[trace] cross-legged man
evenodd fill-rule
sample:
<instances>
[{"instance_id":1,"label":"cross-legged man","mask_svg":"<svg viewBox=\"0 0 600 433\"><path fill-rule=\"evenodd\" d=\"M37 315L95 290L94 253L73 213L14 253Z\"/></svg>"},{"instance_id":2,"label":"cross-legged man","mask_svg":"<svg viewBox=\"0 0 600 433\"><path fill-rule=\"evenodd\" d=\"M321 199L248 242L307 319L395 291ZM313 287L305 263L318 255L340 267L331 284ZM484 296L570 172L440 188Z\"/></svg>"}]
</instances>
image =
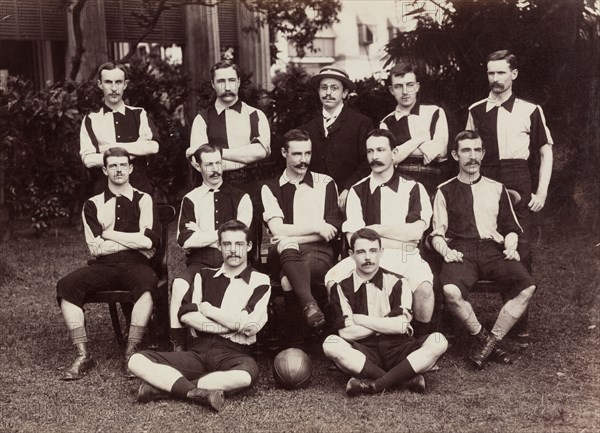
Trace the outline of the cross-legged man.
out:
<instances>
[{"instance_id":1,"label":"cross-legged man","mask_svg":"<svg viewBox=\"0 0 600 433\"><path fill-rule=\"evenodd\" d=\"M468 359L477 369L483 369L490 355L504 363L510 363L510 359L498 344L526 310L536 288L534 281L520 259L518 250L519 236L522 232L512 207L508 192L502 184L480 175L481 163L485 153L480 136L474 131L464 131L457 135L452 156L459 164L459 172L456 177L440 185L434 201L433 228L431 244L444 259L440 279L449 311L464 325L469 333L474 336L475 343ZM490 333L480 323L468 299L469 291L480 278L499 281L507 298Z\"/></svg>"},{"instance_id":2,"label":"cross-legged man","mask_svg":"<svg viewBox=\"0 0 600 433\"><path fill-rule=\"evenodd\" d=\"M356 266L351 275L332 287L331 298L334 328L338 330L338 335L330 335L323 344L324 353L343 371L353 376L346 385L346 393L350 396L379 393L401 385L416 392L424 392L426 388L425 379L421 374L432 368L447 349L447 341L440 332L414 338L410 323L412 294L405 278L378 266L383 251L381 238L373 229L363 228L353 233L350 241L352 258Z\"/></svg>"},{"instance_id":3,"label":"cross-legged man","mask_svg":"<svg viewBox=\"0 0 600 433\"><path fill-rule=\"evenodd\" d=\"M249 353L248 346L256 342L256 335L267 321L267 311L270 294L269 277L252 269L247 263L247 252L252 246L249 228L241 221L233 220L225 223L219 228L218 239L223 258L223 265L216 269L205 268L196 274L192 287L185 296L178 315L180 321L191 328L195 338L187 351L175 352L142 351L130 357L129 369L145 382L139 386L137 401L143 403L162 398L178 398L194 402L218 411L224 403L224 396L249 388L256 383L259 371L257 363Z\"/></svg>"},{"instance_id":4,"label":"cross-legged man","mask_svg":"<svg viewBox=\"0 0 600 433\"><path fill-rule=\"evenodd\" d=\"M265 184L262 189L262 197L264 209L264 220L274 236L269 261L281 278L289 324L288 331L293 331L295 337L299 340L301 327L295 306L299 303L308 327L319 328L325 324L325 318L313 294L313 289L322 285L325 274L333 265L334 260L332 247L330 241L336 237L341 226L341 214L337 205L338 195L335 183L331 177L308 170L312 155L312 142L307 132L295 129L287 132L284 136L282 154L286 162L286 168L282 175Z\"/></svg>"},{"instance_id":5,"label":"cross-legged man","mask_svg":"<svg viewBox=\"0 0 600 433\"><path fill-rule=\"evenodd\" d=\"M86 294L109 289L131 291L134 301L128 338L124 359L124 368L128 359L137 349L138 344L142 339L153 308L153 296L159 279L148 262L154 253L154 247L159 240L157 226L158 222L154 215L152 199L148 194L139 191L130 185L129 176L133 169L129 154L124 148L112 147L104 153L104 164L103 171L109 182L104 191L85 202L83 209L83 224L87 245L94 259L89 261L88 265L65 276L57 284L57 297L71 340L77 351L76 359L63 375L62 380L77 380L95 364L88 347L83 307Z\"/></svg>"},{"instance_id":6,"label":"cross-legged man","mask_svg":"<svg viewBox=\"0 0 600 433\"><path fill-rule=\"evenodd\" d=\"M222 255L218 248L218 228L226 221L237 219L250 227L253 211L252 204L249 195L223 181L222 149L217 146L206 144L199 147L191 158L192 165L202 176L202 184L185 195L181 203L177 237L178 244L186 251L186 268L173 279L170 307L171 340L174 351L184 351L187 339L187 328L180 323L177 316L182 300L198 272L203 268L219 268L223 263Z\"/></svg>"}]
</instances>

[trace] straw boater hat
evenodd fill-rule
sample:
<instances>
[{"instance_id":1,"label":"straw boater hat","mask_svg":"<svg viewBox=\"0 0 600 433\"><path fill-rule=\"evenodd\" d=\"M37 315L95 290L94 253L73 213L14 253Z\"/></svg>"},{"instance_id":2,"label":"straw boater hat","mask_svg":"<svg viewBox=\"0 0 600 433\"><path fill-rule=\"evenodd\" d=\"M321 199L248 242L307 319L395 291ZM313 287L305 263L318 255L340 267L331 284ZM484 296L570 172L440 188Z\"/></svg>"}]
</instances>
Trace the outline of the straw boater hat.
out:
<instances>
[{"instance_id":1,"label":"straw boater hat","mask_svg":"<svg viewBox=\"0 0 600 433\"><path fill-rule=\"evenodd\" d=\"M343 83L345 88L351 92L355 91L355 86L353 82L349 79L349 75L346 71L339 67L330 65L322 68L317 75L315 75L309 80L309 84L317 89L321 80L325 78L334 78L339 80Z\"/></svg>"}]
</instances>

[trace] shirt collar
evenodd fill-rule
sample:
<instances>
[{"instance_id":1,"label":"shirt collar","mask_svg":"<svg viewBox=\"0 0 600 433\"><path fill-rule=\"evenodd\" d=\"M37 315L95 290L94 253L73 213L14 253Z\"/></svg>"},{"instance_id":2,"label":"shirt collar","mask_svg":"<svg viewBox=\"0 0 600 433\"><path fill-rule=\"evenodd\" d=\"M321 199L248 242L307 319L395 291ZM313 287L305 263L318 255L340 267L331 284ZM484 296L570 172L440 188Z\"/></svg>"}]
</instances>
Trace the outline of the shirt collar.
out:
<instances>
[{"instance_id":1,"label":"shirt collar","mask_svg":"<svg viewBox=\"0 0 600 433\"><path fill-rule=\"evenodd\" d=\"M231 106L227 106L222 103L218 98L215 102L215 108L218 114L220 115L223 111L227 109L231 109L238 112L239 113L241 113L242 107L242 102L238 97L237 101L232 105Z\"/></svg>"},{"instance_id":2,"label":"shirt collar","mask_svg":"<svg viewBox=\"0 0 600 433\"><path fill-rule=\"evenodd\" d=\"M340 114L344 107L344 102L340 103L332 115L323 108L322 113L322 115L324 119L331 118L337 118Z\"/></svg>"},{"instance_id":3,"label":"shirt collar","mask_svg":"<svg viewBox=\"0 0 600 433\"><path fill-rule=\"evenodd\" d=\"M108 113L118 112L121 114L125 115L126 109L126 105L121 100L121 104L114 110L109 107L105 104L104 103L102 109L103 111L104 116Z\"/></svg>"},{"instance_id":4,"label":"shirt collar","mask_svg":"<svg viewBox=\"0 0 600 433\"><path fill-rule=\"evenodd\" d=\"M419 116L420 114L420 102L417 100L414 106L410 110L408 115L414 115ZM404 112L400 110L399 111L398 105L395 110L395 116L397 120L402 117L404 116Z\"/></svg>"},{"instance_id":5,"label":"shirt collar","mask_svg":"<svg viewBox=\"0 0 600 433\"><path fill-rule=\"evenodd\" d=\"M127 189L126 187L122 194L119 195L124 196L131 201L133 201L133 191L134 193L133 186L132 188L129 184ZM116 198L117 197L107 186L104 192L104 201L105 203L109 200L114 197Z\"/></svg>"},{"instance_id":6,"label":"shirt collar","mask_svg":"<svg viewBox=\"0 0 600 433\"><path fill-rule=\"evenodd\" d=\"M492 97L492 93L491 91L487 99L486 108L486 113L495 107L502 107L508 111L508 112L512 112L513 107L516 99L515 95L511 93L511 94L506 100L502 102Z\"/></svg>"},{"instance_id":7,"label":"shirt collar","mask_svg":"<svg viewBox=\"0 0 600 433\"><path fill-rule=\"evenodd\" d=\"M369 280L365 280L359 276L356 270L353 271L353 275L354 291L357 291L363 283L371 283L380 290L383 290L383 272L381 267L379 267L375 275Z\"/></svg>"},{"instance_id":8,"label":"shirt collar","mask_svg":"<svg viewBox=\"0 0 600 433\"><path fill-rule=\"evenodd\" d=\"M400 175L394 171L392 176L387 182L381 183L374 179L373 174L370 175L369 185L371 193L373 193L377 187L388 187L394 191L394 192L398 192L399 186Z\"/></svg>"},{"instance_id":9,"label":"shirt collar","mask_svg":"<svg viewBox=\"0 0 600 433\"><path fill-rule=\"evenodd\" d=\"M305 174L303 179L299 182L296 184L305 184L310 187L314 189L314 183L312 173L308 169ZM279 186L281 187L287 183L294 184L291 180L287 175L287 171L285 169L283 173L280 177L279 180Z\"/></svg>"},{"instance_id":10,"label":"shirt collar","mask_svg":"<svg viewBox=\"0 0 600 433\"><path fill-rule=\"evenodd\" d=\"M216 187L209 186L204 183L203 182L199 188L199 193L203 196L207 195L210 191L216 192L221 190L223 186L223 182L222 182Z\"/></svg>"},{"instance_id":11,"label":"shirt collar","mask_svg":"<svg viewBox=\"0 0 600 433\"><path fill-rule=\"evenodd\" d=\"M249 284L251 276L253 270L251 266L249 264L244 270L237 275L232 278L235 279L241 279L247 284ZM216 278L222 275L230 279L233 279L226 273L225 268L223 264L219 269L214 275L213 278Z\"/></svg>"}]
</instances>

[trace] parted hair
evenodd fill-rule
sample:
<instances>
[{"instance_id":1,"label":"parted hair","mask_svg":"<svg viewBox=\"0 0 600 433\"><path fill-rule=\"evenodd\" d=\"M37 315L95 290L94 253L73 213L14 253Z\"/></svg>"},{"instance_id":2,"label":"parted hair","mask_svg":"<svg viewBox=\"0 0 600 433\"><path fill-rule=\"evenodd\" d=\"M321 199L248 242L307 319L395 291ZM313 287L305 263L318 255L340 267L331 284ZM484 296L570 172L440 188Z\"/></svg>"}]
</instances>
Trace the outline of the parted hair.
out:
<instances>
[{"instance_id":1,"label":"parted hair","mask_svg":"<svg viewBox=\"0 0 600 433\"><path fill-rule=\"evenodd\" d=\"M508 63L511 70L517 69L517 57L508 50L498 50L488 55L487 62L493 61L504 60Z\"/></svg>"},{"instance_id":2,"label":"parted hair","mask_svg":"<svg viewBox=\"0 0 600 433\"><path fill-rule=\"evenodd\" d=\"M225 69L230 67L233 68L237 75L238 79L242 78L241 77L240 68L234 63L228 60L222 60L214 64L211 68L211 81L214 80L215 75L215 71L219 69Z\"/></svg>"},{"instance_id":3,"label":"parted hair","mask_svg":"<svg viewBox=\"0 0 600 433\"><path fill-rule=\"evenodd\" d=\"M222 148L218 146L209 144L203 144L196 150L192 156L195 158L196 163L201 164L201 155L204 153L208 153L219 152L222 158Z\"/></svg>"},{"instance_id":4,"label":"parted hair","mask_svg":"<svg viewBox=\"0 0 600 433\"><path fill-rule=\"evenodd\" d=\"M127 157L129 163L131 163L131 156L129 152L125 149L121 147L112 147L105 151L103 155L103 164L105 168L107 165L107 159L110 157Z\"/></svg>"},{"instance_id":5,"label":"parted hair","mask_svg":"<svg viewBox=\"0 0 600 433\"><path fill-rule=\"evenodd\" d=\"M97 71L97 79L101 81L101 77L102 71L106 70L110 70L119 69L123 71L124 75L124 79L127 80L128 74L126 66L124 64L116 62L106 62L99 66L98 70Z\"/></svg>"},{"instance_id":6,"label":"parted hair","mask_svg":"<svg viewBox=\"0 0 600 433\"><path fill-rule=\"evenodd\" d=\"M383 246L382 245L380 236L375 230L368 228L362 228L353 233L350 240L350 247L353 251L356 241L359 239L366 239L370 241L378 241L379 247Z\"/></svg>"},{"instance_id":7,"label":"parted hair","mask_svg":"<svg viewBox=\"0 0 600 433\"><path fill-rule=\"evenodd\" d=\"M367 136L367 140L371 137L386 137L388 140L390 147L390 149L394 149L397 145L396 140L392 132L386 129L375 129L369 132Z\"/></svg>"},{"instance_id":8,"label":"parted hair","mask_svg":"<svg viewBox=\"0 0 600 433\"><path fill-rule=\"evenodd\" d=\"M289 150L289 143L292 141L310 141L310 137L308 133L301 129L292 129L284 134L284 141L283 146L285 150Z\"/></svg>"},{"instance_id":9,"label":"parted hair","mask_svg":"<svg viewBox=\"0 0 600 433\"><path fill-rule=\"evenodd\" d=\"M473 130L465 130L457 134L454 140L452 150L458 151L458 143L461 141L469 139L480 139L480 136L478 132Z\"/></svg>"},{"instance_id":10,"label":"parted hair","mask_svg":"<svg viewBox=\"0 0 600 433\"><path fill-rule=\"evenodd\" d=\"M229 231L242 231L245 235L247 242L250 242L252 238L252 233L250 229L242 222L234 219L235 220L230 220L224 223L219 227L217 232L219 244L222 238L222 233Z\"/></svg>"}]
</instances>

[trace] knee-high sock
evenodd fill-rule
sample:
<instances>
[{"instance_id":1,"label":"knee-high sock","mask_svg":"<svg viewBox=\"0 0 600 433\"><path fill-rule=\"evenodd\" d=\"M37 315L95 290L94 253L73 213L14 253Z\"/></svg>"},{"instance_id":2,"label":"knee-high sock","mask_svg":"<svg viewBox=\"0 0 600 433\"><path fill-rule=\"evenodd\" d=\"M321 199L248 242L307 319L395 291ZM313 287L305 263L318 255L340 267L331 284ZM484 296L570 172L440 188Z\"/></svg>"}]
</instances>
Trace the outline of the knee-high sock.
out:
<instances>
[{"instance_id":1,"label":"knee-high sock","mask_svg":"<svg viewBox=\"0 0 600 433\"><path fill-rule=\"evenodd\" d=\"M400 384L411 378L417 374L407 359L405 359L399 364L394 367L389 371L382 377L374 381L374 390L377 392L381 392L384 390Z\"/></svg>"},{"instance_id":2,"label":"knee-high sock","mask_svg":"<svg viewBox=\"0 0 600 433\"><path fill-rule=\"evenodd\" d=\"M286 248L280 255L280 263L283 272L288 279L302 307L311 302L316 302L311 292L311 284L310 286L311 276L310 269L308 265L304 260L298 250L290 248Z\"/></svg>"},{"instance_id":3,"label":"knee-high sock","mask_svg":"<svg viewBox=\"0 0 600 433\"><path fill-rule=\"evenodd\" d=\"M197 387L184 377L181 377L174 383L171 389L171 394L183 399L187 397L188 392Z\"/></svg>"},{"instance_id":4,"label":"knee-high sock","mask_svg":"<svg viewBox=\"0 0 600 433\"><path fill-rule=\"evenodd\" d=\"M374 380L382 377L387 373L381 368L368 359L366 359L363 368L357 377L370 379Z\"/></svg>"}]
</instances>

